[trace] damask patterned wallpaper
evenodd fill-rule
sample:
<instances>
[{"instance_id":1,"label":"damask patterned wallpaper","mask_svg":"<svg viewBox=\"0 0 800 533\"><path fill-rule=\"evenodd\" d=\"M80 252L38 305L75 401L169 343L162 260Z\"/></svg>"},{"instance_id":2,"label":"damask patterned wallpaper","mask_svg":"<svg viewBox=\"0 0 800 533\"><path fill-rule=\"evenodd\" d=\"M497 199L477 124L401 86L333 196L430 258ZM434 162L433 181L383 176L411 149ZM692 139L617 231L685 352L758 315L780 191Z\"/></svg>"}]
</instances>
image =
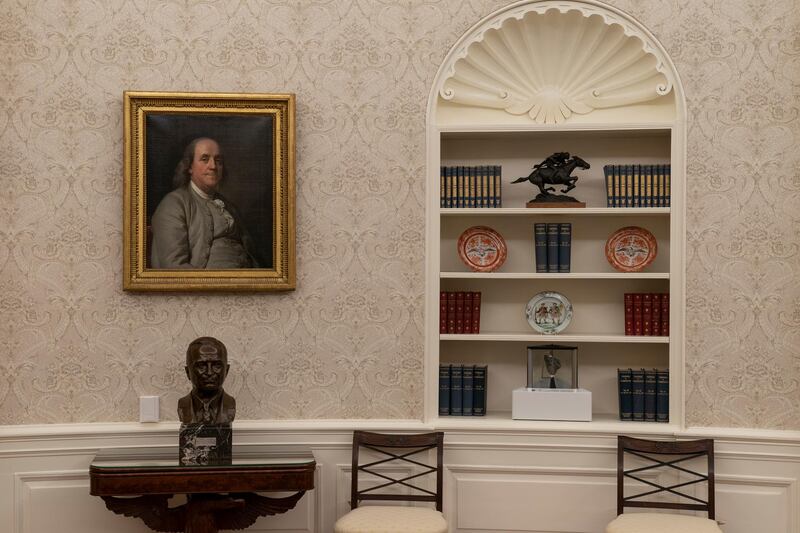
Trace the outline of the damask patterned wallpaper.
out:
<instances>
[{"instance_id":1,"label":"damask patterned wallpaper","mask_svg":"<svg viewBox=\"0 0 800 533\"><path fill-rule=\"evenodd\" d=\"M235 363L227 388L239 399L239 418L418 418L422 416L425 106L432 79L447 50L468 27L507 2L492 0L10 0L0 14L0 139L2 143L0 222L0 347L0 424L137 420L139 394L162 395L162 417L176 419L171 407L186 387L182 352L193 337L210 333L224 340ZM798 237L800 230L800 118L800 11L795 0L616 0L611 3L640 19L668 49L682 76L689 102L688 227L687 419L689 425L800 429L800 307ZM297 92L298 290L289 294L203 295L126 294L121 291L122 90Z\"/></svg>"}]
</instances>

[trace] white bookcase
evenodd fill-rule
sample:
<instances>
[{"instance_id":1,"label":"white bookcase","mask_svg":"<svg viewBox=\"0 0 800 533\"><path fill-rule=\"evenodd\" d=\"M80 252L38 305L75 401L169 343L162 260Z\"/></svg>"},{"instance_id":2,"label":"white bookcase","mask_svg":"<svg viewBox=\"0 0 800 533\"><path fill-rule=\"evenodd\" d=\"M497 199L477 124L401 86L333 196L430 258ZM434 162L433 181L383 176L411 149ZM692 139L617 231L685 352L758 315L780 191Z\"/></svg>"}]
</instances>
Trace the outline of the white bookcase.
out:
<instances>
[{"instance_id":1,"label":"white bookcase","mask_svg":"<svg viewBox=\"0 0 800 533\"><path fill-rule=\"evenodd\" d=\"M620 431L665 432L682 426L683 353L682 349L684 245L683 215L685 134L683 95L670 61L653 37L625 15L597 3L577 2L520 2L477 24L458 41L440 69L428 106L428 131L426 337L426 418L440 428L552 428ZM511 421L511 390L525 385L526 345L543 343L577 344L579 353L579 385L593 393L593 421L584 423ZM607 208L604 164L651 164L668 162L672 165L670 208ZM670 424L618 421L617 368L670 368ZM440 208L440 165L502 165L502 208ZM568 152L590 163L591 169L574 171L578 185L569 194L586 203L586 208L538 209L524 206L539 190L529 183L510 184L516 178L528 175L534 165L555 152ZM440 417L438 413L438 364L488 364L486 417ZM605 241L615 230L625 226L642 226L654 234L658 242L657 258L644 272L619 273L607 262L604 252ZM670 293L670 335L666 337L624 336L624 296L627 292ZM499 270L489 273L473 273L459 260L456 243L461 232L474 225L487 225L502 234L508 246L508 259ZM535 222L570 222L573 228L570 274L535 273L533 228ZM448 291L481 291L480 334L439 334L439 291ZM570 299L575 313L568 328L558 335L538 335L525 320L525 306L531 297L545 290L560 292ZM585 82L588 106L573 101L585 93L569 93L569 74L542 75L544 68L557 69L577 56L594 70L593 78ZM554 93L580 111L550 114L514 114L504 110L508 101L528 100L522 105L545 106ZM540 50L549 57L538 60L536 44L544 26L578 27L577 34L564 40L572 45ZM632 61L637 45L644 60ZM515 53L514 43L524 46L527 53ZM653 84L649 97L642 96L648 83ZM591 109L607 92L612 96ZM641 94L633 101L629 98L636 88ZM627 54L626 58L614 61L615 53ZM520 72L508 73L511 64ZM552 57L570 52L570 57Z\"/></svg>"}]
</instances>

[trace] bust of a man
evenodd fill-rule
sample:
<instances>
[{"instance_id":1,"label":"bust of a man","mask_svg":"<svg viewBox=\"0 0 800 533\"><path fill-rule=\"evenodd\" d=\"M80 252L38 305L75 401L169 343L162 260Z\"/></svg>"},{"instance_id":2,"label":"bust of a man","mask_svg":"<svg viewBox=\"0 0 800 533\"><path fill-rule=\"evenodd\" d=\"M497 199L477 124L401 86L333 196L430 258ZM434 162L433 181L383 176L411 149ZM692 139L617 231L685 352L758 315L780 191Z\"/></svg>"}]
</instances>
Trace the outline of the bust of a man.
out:
<instances>
[{"instance_id":1,"label":"bust of a man","mask_svg":"<svg viewBox=\"0 0 800 533\"><path fill-rule=\"evenodd\" d=\"M222 342L212 337L200 337L191 342L187 349L185 371L192 384L191 392L178 400L178 415L181 422L185 424L199 424L220 425L229 424L234 420L236 407L235 399L224 391L222 386L229 369L226 347Z\"/></svg>"}]
</instances>

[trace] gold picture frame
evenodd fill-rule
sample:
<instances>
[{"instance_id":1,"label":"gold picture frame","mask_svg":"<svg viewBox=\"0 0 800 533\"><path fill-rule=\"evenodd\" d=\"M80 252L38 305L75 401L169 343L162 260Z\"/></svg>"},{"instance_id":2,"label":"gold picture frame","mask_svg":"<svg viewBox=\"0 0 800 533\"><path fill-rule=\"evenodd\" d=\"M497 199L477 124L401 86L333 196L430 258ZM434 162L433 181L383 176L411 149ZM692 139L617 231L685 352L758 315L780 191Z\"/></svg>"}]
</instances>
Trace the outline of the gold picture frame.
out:
<instances>
[{"instance_id":1,"label":"gold picture frame","mask_svg":"<svg viewBox=\"0 0 800 533\"><path fill-rule=\"evenodd\" d=\"M123 289L131 291L284 291L296 288L295 255L295 95L289 94L185 93L125 91L124 96L124 162Z\"/></svg>"}]
</instances>

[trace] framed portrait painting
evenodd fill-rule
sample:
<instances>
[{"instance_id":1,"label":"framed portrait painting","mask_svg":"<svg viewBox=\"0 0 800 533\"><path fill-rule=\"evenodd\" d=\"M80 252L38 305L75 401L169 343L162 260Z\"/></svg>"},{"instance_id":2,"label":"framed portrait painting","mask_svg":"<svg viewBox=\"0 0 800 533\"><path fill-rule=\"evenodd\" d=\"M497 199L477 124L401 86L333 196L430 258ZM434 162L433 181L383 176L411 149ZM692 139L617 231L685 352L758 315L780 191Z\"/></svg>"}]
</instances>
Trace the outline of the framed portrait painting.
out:
<instances>
[{"instance_id":1,"label":"framed portrait painting","mask_svg":"<svg viewBox=\"0 0 800 533\"><path fill-rule=\"evenodd\" d=\"M295 103L293 94L180 93L127 91L124 95L124 248L123 289L147 291L275 291L295 289Z\"/></svg>"}]
</instances>

